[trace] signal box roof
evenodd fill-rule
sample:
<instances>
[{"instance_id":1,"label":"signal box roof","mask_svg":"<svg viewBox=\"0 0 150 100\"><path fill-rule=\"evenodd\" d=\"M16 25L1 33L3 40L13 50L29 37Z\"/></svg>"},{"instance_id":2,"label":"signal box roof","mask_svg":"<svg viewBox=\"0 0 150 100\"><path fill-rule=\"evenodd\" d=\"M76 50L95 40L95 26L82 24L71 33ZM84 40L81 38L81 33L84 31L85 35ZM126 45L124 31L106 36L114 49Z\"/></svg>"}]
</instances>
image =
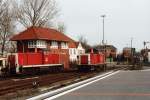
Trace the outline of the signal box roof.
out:
<instances>
[{"instance_id":1,"label":"signal box roof","mask_svg":"<svg viewBox=\"0 0 150 100\"><path fill-rule=\"evenodd\" d=\"M40 27L36 27L32 26L33 27L28 28L24 31L18 34L13 36L10 40L13 41L29 40L51 40L60 41L64 41L69 42L71 38L70 38L64 34L54 29L44 28Z\"/></svg>"}]
</instances>

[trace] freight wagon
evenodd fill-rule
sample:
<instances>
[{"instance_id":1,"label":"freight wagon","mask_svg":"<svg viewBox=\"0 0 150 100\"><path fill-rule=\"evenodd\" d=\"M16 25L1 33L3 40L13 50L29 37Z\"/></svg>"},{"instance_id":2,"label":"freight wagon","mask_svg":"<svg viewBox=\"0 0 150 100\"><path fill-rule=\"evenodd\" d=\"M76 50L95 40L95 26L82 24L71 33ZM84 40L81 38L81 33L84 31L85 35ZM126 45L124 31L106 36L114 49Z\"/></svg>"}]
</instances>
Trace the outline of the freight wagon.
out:
<instances>
[{"instance_id":1,"label":"freight wagon","mask_svg":"<svg viewBox=\"0 0 150 100\"><path fill-rule=\"evenodd\" d=\"M97 52L99 53L95 53L91 51L90 53L83 54L79 55L79 56L78 70L102 70L103 68L103 71L106 67L105 59L105 55L101 53Z\"/></svg>"}]
</instances>

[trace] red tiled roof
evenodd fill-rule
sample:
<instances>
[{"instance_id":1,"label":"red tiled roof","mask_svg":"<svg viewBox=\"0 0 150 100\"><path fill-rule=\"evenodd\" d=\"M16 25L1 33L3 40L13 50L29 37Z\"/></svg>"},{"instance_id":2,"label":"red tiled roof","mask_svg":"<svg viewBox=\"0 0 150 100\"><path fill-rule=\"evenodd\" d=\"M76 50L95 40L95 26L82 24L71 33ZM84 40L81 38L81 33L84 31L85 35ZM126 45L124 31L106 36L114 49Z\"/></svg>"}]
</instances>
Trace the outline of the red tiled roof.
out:
<instances>
[{"instance_id":1,"label":"red tiled roof","mask_svg":"<svg viewBox=\"0 0 150 100\"><path fill-rule=\"evenodd\" d=\"M74 42L69 42L69 48L77 48L76 43Z\"/></svg>"},{"instance_id":2,"label":"red tiled roof","mask_svg":"<svg viewBox=\"0 0 150 100\"><path fill-rule=\"evenodd\" d=\"M79 42L77 42L74 40L70 38L69 43L69 48L77 48L79 44Z\"/></svg>"},{"instance_id":3,"label":"red tiled roof","mask_svg":"<svg viewBox=\"0 0 150 100\"><path fill-rule=\"evenodd\" d=\"M72 40L72 39L60 32L56 30L47 28L35 27L31 27L26 30L18 34L13 36L11 39L12 41L27 40L38 40L36 39L45 40L50 40L63 41L67 41L67 42L71 40Z\"/></svg>"}]
</instances>

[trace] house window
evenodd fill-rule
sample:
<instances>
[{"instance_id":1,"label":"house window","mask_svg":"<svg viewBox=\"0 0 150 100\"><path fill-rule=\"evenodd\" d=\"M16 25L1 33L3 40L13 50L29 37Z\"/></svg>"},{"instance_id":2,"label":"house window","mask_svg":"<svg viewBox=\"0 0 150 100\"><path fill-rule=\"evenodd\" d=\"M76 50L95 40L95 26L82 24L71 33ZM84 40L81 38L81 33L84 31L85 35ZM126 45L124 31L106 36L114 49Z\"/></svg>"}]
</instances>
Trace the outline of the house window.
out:
<instances>
[{"instance_id":1,"label":"house window","mask_svg":"<svg viewBox=\"0 0 150 100\"><path fill-rule=\"evenodd\" d=\"M72 55L72 49L70 49L69 52L70 55Z\"/></svg>"},{"instance_id":2,"label":"house window","mask_svg":"<svg viewBox=\"0 0 150 100\"><path fill-rule=\"evenodd\" d=\"M51 48L56 48L57 50L58 46L58 42L54 41L52 41L51 44Z\"/></svg>"},{"instance_id":3,"label":"house window","mask_svg":"<svg viewBox=\"0 0 150 100\"><path fill-rule=\"evenodd\" d=\"M36 46L36 41L28 41L28 48L35 48Z\"/></svg>"},{"instance_id":4,"label":"house window","mask_svg":"<svg viewBox=\"0 0 150 100\"><path fill-rule=\"evenodd\" d=\"M61 42L61 48L64 49L68 49L68 44L65 42Z\"/></svg>"},{"instance_id":5,"label":"house window","mask_svg":"<svg viewBox=\"0 0 150 100\"><path fill-rule=\"evenodd\" d=\"M78 50L78 54L83 54L84 52L84 50Z\"/></svg>"},{"instance_id":6,"label":"house window","mask_svg":"<svg viewBox=\"0 0 150 100\"><path fill-rule=\"evenodd\" d=\"M37 39L36 44L37 48L46 48L46 41L38 40Z\"/></svg>"},{"instance_id":7,"label":"house window","mask_svg":"<svg viewBox=\"0 0 150 100\"><path fill-rule=\"evenodd\" d=\"M28 41L28 48L46 48L46 41L38 40L37 41L35 40L33 41Z\"/></svg>"},{"instance_id":8,"label":"house window","mask_svg":"<svg viewBox=\"0 0 150 100\"><path fill-rule=\"evenodd\" d=\"M76 55L76 50L74 48L74 55Z\"/></svg>"},{"instance_id":9,"label":"house window","mask_svg":"<svg viewBox=\"0 0 150 100\"><path fill-rule=\"evenodd\" d=\"M73 54L74 50L75 49L72 49L72 56L74 53Z\"/></svg>"},{"instance_id":10,"label":"house window","mask_svg":"<svg viewBox=\"0 0 150 100\"><path fill-rule=\"evenodd\" d=\"M115 52L115 50L111 50L111 52Z\"/></svg>"}]
</instances>

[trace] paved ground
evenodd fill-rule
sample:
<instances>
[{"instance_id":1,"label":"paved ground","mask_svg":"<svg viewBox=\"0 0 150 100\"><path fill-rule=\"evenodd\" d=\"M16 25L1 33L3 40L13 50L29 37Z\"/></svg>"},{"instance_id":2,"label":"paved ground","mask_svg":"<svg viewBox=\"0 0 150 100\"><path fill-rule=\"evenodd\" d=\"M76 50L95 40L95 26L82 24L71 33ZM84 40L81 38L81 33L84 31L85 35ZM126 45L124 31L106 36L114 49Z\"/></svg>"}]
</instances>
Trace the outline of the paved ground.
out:
<instances>
[{"instance_id":1,"label":"paved ground","mask_svg":"<svg viewBox=\"0 0 150 100\"><path fill-rule=\"evenodd\" d=\"M56 100L150 100L150 70L146 70L148 71L122 71L116 74L99 81L82 88L64 95L55 99Z\"/></svg>"}]
</instances>

